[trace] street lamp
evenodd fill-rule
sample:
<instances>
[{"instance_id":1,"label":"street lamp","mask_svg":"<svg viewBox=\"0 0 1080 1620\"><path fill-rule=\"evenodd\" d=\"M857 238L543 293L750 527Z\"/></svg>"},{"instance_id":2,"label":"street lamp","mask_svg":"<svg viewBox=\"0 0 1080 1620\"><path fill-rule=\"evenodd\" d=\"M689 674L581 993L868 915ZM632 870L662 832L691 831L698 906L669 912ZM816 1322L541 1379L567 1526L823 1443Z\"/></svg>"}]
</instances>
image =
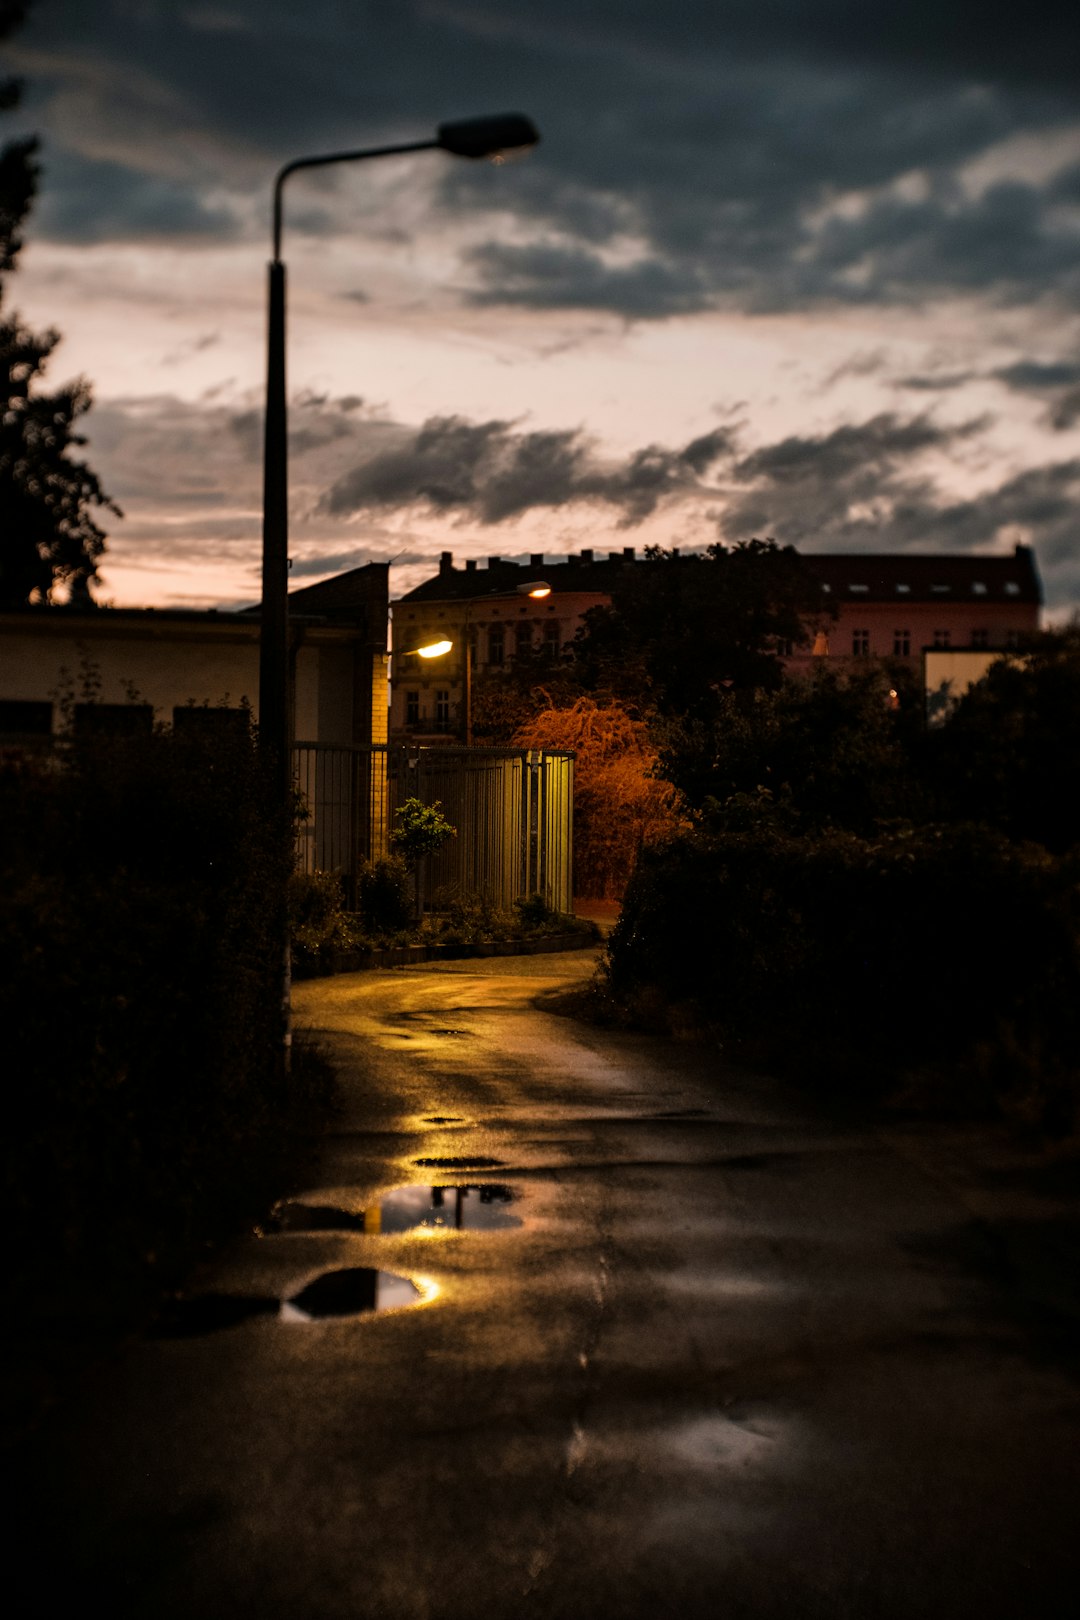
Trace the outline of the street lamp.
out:
<instances>
[{"instance_id":1,"label":"street lamp","mask_svg":"<svg viewBox=\"0 0 1080 1620\"><path fill-rule=\"evenodd\" d=\"M499 160L505 153L534 146L540 137L532 122L521 114L512 113L440 124L433 139L303 157L290 161L279 170L273 187L272 259L268 268L268 327L264 454L262 579L259 691L259 745L273 773L276 802L288 813L292 791L290 680L288 662L288 542L287 419L285 357L286 279L281 254L284 182L298 170L427 150L441 150L462 158ZM285 1063L290 1042L288 945L286 936L283 996Z\"/></svg>"},{"instance_id":2,"label":"street lamp","mask_svg":"<svg viewBox=\"0 0 1080 1620\"><path fill-rule=\"evenodd\" d=\"M511 593L501 590L493 590L466 600L463 627L464 655L464 726L466 747L472 745L472 645L469 631L472 606L498 596L505 596ZM544 581L522 582L515 587L516 594L539 600L551 595L551 587Z\"/></svg>"}]
</instances>

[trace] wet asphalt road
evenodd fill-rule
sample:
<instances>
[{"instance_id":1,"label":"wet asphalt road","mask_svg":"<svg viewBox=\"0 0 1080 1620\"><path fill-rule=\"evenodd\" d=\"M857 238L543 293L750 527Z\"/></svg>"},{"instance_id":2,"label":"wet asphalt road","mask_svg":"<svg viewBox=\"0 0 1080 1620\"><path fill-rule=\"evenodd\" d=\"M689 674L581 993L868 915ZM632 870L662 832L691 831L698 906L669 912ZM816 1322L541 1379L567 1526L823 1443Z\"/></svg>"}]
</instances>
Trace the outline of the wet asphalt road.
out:
<instances>
[{"instance_id":1,"label":"wet asphalt road","mask_svg":"<svg viewBox=\"0 0 1080 1620\"><path fill-rule=\"evenodd\" d=\"M54 1416L24 1463L24 1497L47 1530L47 1549L21 1562L20 1615L67 1611L72 1595L110 1615L275 1620L656 1617L1070 1617L1077 1611L1080 1394L1076 1371L1075 1189L1064 1170L1028 1162L994 1134L831 1123L783 1087L725 1069L715 1052L591 1029L531 1004L590 970L590 953L386 970L297 986L298 1018L323 1033L344 1078L345 1104L301 1202L344 1209L352 1230L255 1234L236 1243L191 1289L275 1303L329 1270L372 1267L418 1281L423 1304L335 1320L284 1320L269 1310L227 1328L141 1341L86 1383L77 1406ZM510 1188L514 1201L463 1194L464 1219L511 1216L522 1223L454 1231L455 1194L444 1194L440 1227L393 1231L392 1201L373 1232L380 1194L414 1183L430 1212L431 1185ZM417 1166L417 1159L466 1160L468 1168Z\"/></svg>"}]
</instances>

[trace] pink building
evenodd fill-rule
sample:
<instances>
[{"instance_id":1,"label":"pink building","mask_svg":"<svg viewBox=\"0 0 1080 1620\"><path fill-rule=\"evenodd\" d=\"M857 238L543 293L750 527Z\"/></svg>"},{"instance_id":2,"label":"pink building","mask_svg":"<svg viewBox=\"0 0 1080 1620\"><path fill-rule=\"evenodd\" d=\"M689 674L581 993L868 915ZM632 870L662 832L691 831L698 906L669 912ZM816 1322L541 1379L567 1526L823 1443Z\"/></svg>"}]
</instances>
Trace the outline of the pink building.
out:
<instances>
[{"instance_id":1,"label":"pink building","mask_svg":"<svg viewBox=\"0 0 1080 1620\"><path fill-rule=\"evenodd\" d=\"M506 667L525 644L554 658L572 641L589 608L610 603L616 579L628 568L646 566L631 548L599 555L590 550L555 559L534 553L525 565L493 557L455 569L451 552L443 552L438 573L394 603L390 735L422 741L461 740L465 634L472 634L475 673ZM808 553L804 559L820 580L822 612L808 645L783 649L789 670L809 669L815 656L897 658L921 669L924 648L1004 650L1038 627L1041 590L1032 549L1018 545L1011 554L947 554ZM414 650L440 640L451 640L454 650L438 659L422 660ZM550 589L544 598L529 596L529 587L542 583Z\"/></svg>"}]
</instances>

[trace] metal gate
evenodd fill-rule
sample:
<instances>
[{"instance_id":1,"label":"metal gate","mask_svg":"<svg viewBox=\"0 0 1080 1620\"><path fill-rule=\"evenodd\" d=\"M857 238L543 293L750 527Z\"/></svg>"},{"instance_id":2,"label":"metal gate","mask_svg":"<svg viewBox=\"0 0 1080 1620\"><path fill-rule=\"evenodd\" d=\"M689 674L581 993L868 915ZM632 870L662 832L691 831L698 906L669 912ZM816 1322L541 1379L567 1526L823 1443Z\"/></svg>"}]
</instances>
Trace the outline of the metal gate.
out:
<instances>
[{"instance_id":1,"label":"metal gate","mask_svg":"<svg viewBox=\"0 0 1080 1620\"><path fill-rule=\"evenodd\" d=\"M356 875L363 862L388 854L395 810L409 797L439 803L458 835L429 861L425 887L429 894L443 887L484 895L495 905L506 908L517 898L538 892L557 912L573 911L572 850L573 755L565 753L488 748L418 747L396 744L353 749L301 742L294 751L294 769L306 816L298 831L298 864L303 871L328 870L341 875L348 905L355 904Z\"/></svg>"}]
</instances>

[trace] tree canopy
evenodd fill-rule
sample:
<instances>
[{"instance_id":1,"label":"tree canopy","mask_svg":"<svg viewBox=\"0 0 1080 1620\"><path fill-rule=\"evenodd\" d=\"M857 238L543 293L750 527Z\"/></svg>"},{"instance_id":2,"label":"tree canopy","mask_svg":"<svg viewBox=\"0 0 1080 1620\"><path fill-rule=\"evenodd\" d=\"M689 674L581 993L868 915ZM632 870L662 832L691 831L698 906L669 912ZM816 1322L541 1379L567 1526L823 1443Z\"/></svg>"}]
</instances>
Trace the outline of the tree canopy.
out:
<instances>
[{"instance_id":1,"label":"tree canopy","mask_svg":"<svg viewBox=\"0 0 1080 1620\"><path fill-rule=\"evenodd\" d=\"M0 152L0 607L7 609L51 602L58 584L83 597L97 576L97 562L105 547L105 536L91 512L101 506L120 516L119 509L106 495L96 474L70 452L85 441L75 430L76 421L90 408L91 391L82 378L51 392L36 387L60 338L54 330L36 334L4 306L6 288L3 278L15 269L22 242L22 229L36 193L39 171L36 139L26 138L6 144ZM26 0L0 0L0 40L7 37L25 20ZM20 81L10 78L0 82L0 111L17 107L22 89Z\"/></svg>"}]
</instances>

